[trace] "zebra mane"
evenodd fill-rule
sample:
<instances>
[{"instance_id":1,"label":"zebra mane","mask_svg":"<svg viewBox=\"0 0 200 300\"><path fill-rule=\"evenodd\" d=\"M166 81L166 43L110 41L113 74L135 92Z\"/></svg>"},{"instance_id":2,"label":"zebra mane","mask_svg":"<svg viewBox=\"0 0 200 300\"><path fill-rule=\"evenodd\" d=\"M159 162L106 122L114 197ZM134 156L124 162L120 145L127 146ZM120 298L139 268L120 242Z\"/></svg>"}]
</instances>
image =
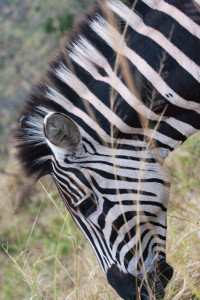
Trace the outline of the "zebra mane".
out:
<instances>
[{"instance_id":1,"label":"zebra mane","mask_svg":"<svg viewBox=\"0 0 200 300\"><path fill-rule=\"evenodd\" d=\"M101 0L90 7L84 14L82 19L76 25L71 33L67 34L60 50L50 64L43 84L36 86L34 90L28 98L21 116L16 136L18 141L17 147L18 151L17 156L27 176L33 176L37 179L42 176L51 172L51 166L50 159L53 154L44 133L44 119L47 114L51 112L61 112L74 120L77 117L73 115L70 106L72 103L85 113L89 114L85 108L84 103L84 99L80 98L85 93L84 86L88 91L93 88L93 83L98 81L96 74L101 75L101 77L106 76L106 70L102 67L105 62L110 64L111 69L115 64L116 54L114 49L116 48L110 35L108 44L96 32L103 32L107 29L106 20L113 22L122 33L126 23L115 13L114 20L111 11L108 11L108 6L104 5L106 0ZM130 7L135 2L130 0L124 1L113 0L116 6L126 1L126 5ZM120 40L120 35L114 27L114 31L116 41ZM140 119L137 111L134 117L140 128ZM158 0L152 0L150 5L157 7ZM138 23L138 17L140 20L139 11L136 15L134 22ZM194 19L194 14L192 9L192 13L188 13L189 17ZM129 28L127 28L126 38L128 41L129 35ZM181 7L182 10L186 9L190 12L191 8ZM121 71L120 66L117 70L117 76ZM94 130L97 140L101 139ZM100 89L95 91L97 98ZM92 28L95 22L96 31ZM143 0L142 2L149 2L149 0ZM155 108L153 108L152 114L154 114ZM78 122L81 122L79 117ZM134 8L137 12L137 8Z\"/></svg>"},{"instance_id":2,"label":"zebra mane","mask_svg":"<svg viewBox=\"0 0 200 300\"><path fill-rule=\"evenodd\" d=\"M70 60L69 53L75 44L83 37L95 46L108 59L113 56L114 52L106 44L102 42L100 38L95 35L90 26L92 19L93 21L96 15L101 16L105 14L102 10L102 0L101 2L93 4L84 14L82 18L75 26L73 30L64 37L64 42L61 48L50 63L43 83L35 86L34 90L28 97L23 110L20 115L20 119L17 130L15 135L17 142L16 146L17 150L17 158L19 161L26 176L34 177L36 181L42 176L51 173L51 167L50 158L53 153L48 145L43 126L45 116L50 112L59 112L71 116L67 106L63 102L63 105L50 99L54 92L54 100L56 97L55 92L57 91L71 102L75 102L78 96L74 90L60 80L55 71L61 64L65 69L70 70L88 86L91 82L91 77L77 64Z\"/></svg>"}]
</instances>

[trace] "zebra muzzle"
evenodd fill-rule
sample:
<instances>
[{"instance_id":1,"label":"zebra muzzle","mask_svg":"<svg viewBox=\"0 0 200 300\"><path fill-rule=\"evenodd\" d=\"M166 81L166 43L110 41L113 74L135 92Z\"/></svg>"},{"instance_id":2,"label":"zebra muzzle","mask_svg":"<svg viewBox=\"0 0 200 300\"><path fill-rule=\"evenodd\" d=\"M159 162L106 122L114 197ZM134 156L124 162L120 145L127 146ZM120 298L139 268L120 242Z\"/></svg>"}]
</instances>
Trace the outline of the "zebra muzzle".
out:
<instances>
[{"instance_id":1,"label":"zebra muzzle","mask_svg":"<svg viewBox=\"0 0 200 300\"><path fill-rule=\"evenodd\" d=\"M110 269L107 272L107 279L109 283L116 291L122 299L127 300L147 300L154 299L159 300L164 298L165 294L164 290L168 283L172 277L173 273L173 269L165 260L161 260L155 263L155 268L154 272L146 275L147 280L142 280L142 278L134 276L129 273L123 273L116 265L112 265Z\"/></svg>"}]
</instances>

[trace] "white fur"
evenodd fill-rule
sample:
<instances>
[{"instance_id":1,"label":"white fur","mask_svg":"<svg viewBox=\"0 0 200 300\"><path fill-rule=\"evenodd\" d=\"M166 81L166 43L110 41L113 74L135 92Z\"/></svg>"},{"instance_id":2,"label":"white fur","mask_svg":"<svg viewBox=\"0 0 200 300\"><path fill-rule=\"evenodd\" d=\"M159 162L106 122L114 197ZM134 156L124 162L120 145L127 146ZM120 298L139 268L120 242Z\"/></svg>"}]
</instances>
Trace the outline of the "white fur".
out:
<instances>
[{"instance_id":1,"label":"white fur","mask_svg":"<svg viewBox=\"0 0 200 300\"><path fill-rule=\"evenodd\" d=\"M200 39L200 27L193 21L182 12L175 7L162 0L141 0L145 3L154 9L160 10L161 11L167 14L171 17L175 19L179 24L192 34ZM200 1L199 0L195 0L196 3L200 5Z\"/></svg>"},{"instance_id":2,"label":"white fur","mask_svg":"<svg viewBox=\"0 0 200 300\"><path fill-rule=\"evenodd\" d=\"M166 50L168 54L176 60L179 65L180 65L188 72L200 83L200 67L194 62L189 58L180 50L168 39L161 33L155 29L146 25L145 24L140 16L130 9L119 0L114 0L111 2L107 2L108 6L123 19L137 32L152 39L154 41L165 50ZM190 102L186 104L189 110L190 105ZM173 30L172 33L173 36ZM200 27L199 30L200 32Z\"/></svg>"},{"instance_id":3,"label":"white fur","mask_svg":"<svg viewBox=\"0 0 200 300\"><path fill-rule=\"evenodd\" d=\"M199 105L197 103L190 101L184 99L177 94L169 87L158 73L142 58L135 52L129 48L127 46L122 36L119 32L106 21L102 17L98 17L98 19L92 22L91 26L96 33L100 36L116 51L120 53L124 56L129 60L130 60L132 64L136 66L139 71L145 76L158 91L160 94L170 102L185 109L192 109L196 110L199 109ZM171 98L167 98L165 94L169 94L173 94ZM120 41L120 43L116 43L116 41Z\"/></svg>"}]
</instances>

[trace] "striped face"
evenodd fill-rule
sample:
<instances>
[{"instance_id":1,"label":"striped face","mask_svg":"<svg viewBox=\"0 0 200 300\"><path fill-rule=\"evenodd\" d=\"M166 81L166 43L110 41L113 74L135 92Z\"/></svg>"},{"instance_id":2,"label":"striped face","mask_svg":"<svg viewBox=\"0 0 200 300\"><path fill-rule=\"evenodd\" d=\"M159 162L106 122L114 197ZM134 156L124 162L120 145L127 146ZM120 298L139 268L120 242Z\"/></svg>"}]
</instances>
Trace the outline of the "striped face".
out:
<instances>
[{"instance_id":1,"label":"striped face","mask_svg":"<svg viewBox=\"0 0 200 300\"><path fill-rule=\"evenodd\" d=\"M48 79L31 97L25 107L18 138L19 157L27 174L39 177L46 174L51 174L66 206L77 224L89 241L96 255L101 267L109 282L123 299L134 299L140 294L143 300L148 299L152 291L158 299L164 298L164 289L174 270L165 262L166 222L166 214L169 197L169 180L162 167L163 162L167 155L191 135L200 130L200 107L199 102L200 62L199 58L200 38L199 4L197 0L145 0L129 1L107 0L95 6L92 12L85 15L85 19L73 33L48 72Z\"/></svg>"},{"instance_id":2,"label":"striped face","mask_svg":"<svg viewBox=\"0 0 200 300\"><path fill-rule=\"evenodd\" d=\"M122 292L117 290L118 282L125 281L127 286L127 275L130 282L137 276L142 280L145 273L152 278L156 264L165 260L166 220L166 213L169 196L169 181L161 166L155 159L155 150L147 150L147 144L141 141L127 140L122 140L114 144L100 145L91 141L92 137L83 137L78 126L64 114L56 113L50 113L45 117L44 128L47 142L53 153L51 160L52 170L51 174L66 206L77 224L89 241L95 253L103 271L114 288L124 297ZM137 147L144 148L139 152L133 149ZM115 279L113 285L113 277L121 276Z\"/></svg>"}]
</instances>

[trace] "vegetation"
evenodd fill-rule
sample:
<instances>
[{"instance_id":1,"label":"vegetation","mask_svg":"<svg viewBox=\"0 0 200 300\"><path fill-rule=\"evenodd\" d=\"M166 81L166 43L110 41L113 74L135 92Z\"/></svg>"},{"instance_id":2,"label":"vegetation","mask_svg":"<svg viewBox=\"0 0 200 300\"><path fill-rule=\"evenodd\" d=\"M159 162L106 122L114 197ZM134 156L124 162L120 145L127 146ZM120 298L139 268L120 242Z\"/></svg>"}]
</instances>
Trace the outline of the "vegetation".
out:
<instances>
[{"instance_id":1,"label":"vegetation","mask_svg":"<svg viewBox=\"0 0 200 300\"><path fill-rule=\"evenodd\" d=\"M108 284L101 271L89 245L67 212L56 191L50 177L45 178L34 186L23 178L13 157L13 152L10 135L14 127L14 121L26 95L35 81L39 80L41 72L43 73L50 55L58 46L58 39L63 33L65 29L69 29L87 2L76 2L72 0L59 0L59 6L57 1L51 0L46 1L38 0L1 0L0 5L1 46L0 53L0 207L0 299L34 299L38 300L63 299L78 300L87 299L91 300L120 299ZM166 291L166 299L180 300L200 299L200 225L199 221L200 209L200 134L196 134L187 141L178 149L167 158L166 165L172 181L171 200L168 215L168 232L167 253L168 261L174 266L175 274ZM68 17L67 22L64 17L65 13Z\"/></svg>"},{"instance_id":2,"label":"vegetation","mask_svg":"<svg viewBox=\"0 0 200 300\"><path fill-rule=\"evenodd\" d=\"M66 30L70 30L72 28L74 20L74 14L73 14L70 12L66 11L63 15L59 15L54 19L51 17L47 18L47 19L44 24L44 31L48 34L55 32L60 32L58 33L63 34Z\"/></svg>"}]
</instances>

